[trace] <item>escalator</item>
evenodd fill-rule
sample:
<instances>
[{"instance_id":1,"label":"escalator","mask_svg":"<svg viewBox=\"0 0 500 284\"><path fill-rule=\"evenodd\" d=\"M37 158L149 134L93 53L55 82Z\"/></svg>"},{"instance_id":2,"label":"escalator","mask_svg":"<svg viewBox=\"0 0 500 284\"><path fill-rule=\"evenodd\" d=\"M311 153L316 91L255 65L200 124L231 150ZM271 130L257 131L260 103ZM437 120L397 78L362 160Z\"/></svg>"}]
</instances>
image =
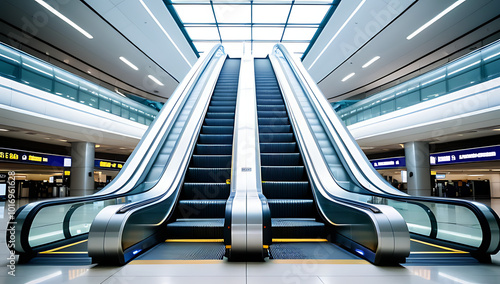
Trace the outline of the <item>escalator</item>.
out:
<instances>
[{"instance_id":1,"label":"escalator","mask_svg":"<svg viewBox=\"0 0 500 284\"><path fill-rule=\"evenodd\" d=\"M222 259L225 251L224 238L224 226L226 202L230 193L229 181L231 172L231 166L234 120L240 63L240 59L226 59L220 74L198 138L197 143L188 168L180 195L177 207L172 218L174 221L168 224L166 233L167 239L167 246L187 246L194 247L207 246L211 255L192 255L189 247L185 252L185 256L178 255L177 258L183 258ZM198 245L192 245L195 241ZM186 242L192 243L187 245Z\"/></svg>"},{"instance_id":2,"label":"escalator","mask_svg":"<svg viewBox=\"0 0 500 284\"><path fill-rule=\"evenodd\" d=\"M376 172L344 125L338 118L312 78L301 64L292 58L284 46L277 44L270 58L278 79L292 124L294 126L296 139L309 175L316 203L322 216L329 219L331 223L342 223L335 229L340 238L352 243L361 243L365 237L341 229L348 223L355 224L359 221L346 222L349 216L344 209L331 209L335 205L329 201L341 199L372 206L372 210L381 210L390 221L399 219L405 223L398 231L392 225L378 233L388 235L372 243L371 249L359 252L365 257L377 247L386 244L391 234L395 244L399 243L399 262L405 262L407 255L410 263L434 262L441 263L456 263L489 262L491 254L497 253L500 248L500 220L493 210L482 204L468 201L416 196L410 196L395 189ZM363 247L370 248L370 244ZM358 252L360 248L352 250Z\"/></svg>"},{"instance_id":3,"label":"escalator","mask_svg":"<svg viewBox=\"0 0 500 284\"><path fill-rule=\"evenodd\" d=\"M139 240L147 238L133 238L138 234L142 234L144 226L157 226L156 231L149 234L149 238L155 238L151 243L159 243L155 247L137 256L136 260L143 263L153 263L166 260L219 260L223 258L226 252L226 242L224 232L227 211L226 204L230 194L230 184L234 123L240 64L240 59L226 59L219 75L199 131L193 151L184 155L187 162L187 167L183 176L179 181L184 181L165 200L161 201L152 200L149 204L145 203L128 210L140 217L121 220L116 224L125 224L123 242L118 239L113 240L119 247L121 243L128 243L124 250L125 258L120 260L120 264L128 262L132 257L126 255L130 253L137 254L143 250ZM150 212L155 212L155 217L159 222L143 219L150 216ZM105 223L100 221L100 216L96 216L97 223ZM169 200L176 201L172 204ZM167 204L167 208L161 204Z\"/></svg>"},{"instance_id":4,"label":"escalator","mask_svg":"<svg viewBox=\"0 0 500 284\"><path fill-rule=\"evenodd\" d=\"M119 174L109 185L94 195L50 200L31 203L18 209L15 215L15 231L7 231L7 239L12 239L15 234L15 252L19 255L20 263L31 261L33 263L50 261L52 263L90 263L90 256L94 262L107 259L100 254L91 255L93 251L111 250L116 251L123 257L123 250L129 247L135 247L129 252L125 253L127 258L134 258L137 253L155 244L158 236L157 226L143 225L141 230L130 232L131 225L125 225L125 233L119 236L118 249L111 248L109 236L104 233L111 229L110 221L94 226L95 219L103 212L120 212L121 216L129 216L122 213L129 209L155 201L163 200L161 212L147 212L149 220L163 219L172 209L176 201L176 192L187 168L188 158L185 153L191 153L201 125L220 71L227 57L221 45L217 45L198 61L180 84L158 116L148 129ZM98 243L104 240L106 244Z\"/></svg>"},{"instance_id":5,"label":"escalator","mask_svg":"<svg viewBox=\"0 0 500 284\"><path fill-rule=\"evenodd\" d=\"M257 110L261 159L262 191L268 201L271 214L271 227L272 243L269 247L269 255L271 259L279 259L340 258L349 259L356 258L327 241L327 228L318 215L309 181L288 115L281 92L269 59L255 59L255 82L257 101Z\"/></svg>"}]
</instances>

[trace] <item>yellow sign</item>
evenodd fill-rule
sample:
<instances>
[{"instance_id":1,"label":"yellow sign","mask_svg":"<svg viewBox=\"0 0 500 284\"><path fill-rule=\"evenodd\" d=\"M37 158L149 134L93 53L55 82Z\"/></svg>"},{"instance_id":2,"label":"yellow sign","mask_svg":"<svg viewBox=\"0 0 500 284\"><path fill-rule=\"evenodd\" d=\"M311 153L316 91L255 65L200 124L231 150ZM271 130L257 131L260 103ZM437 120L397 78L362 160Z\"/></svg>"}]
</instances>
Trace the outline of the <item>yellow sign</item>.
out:
<instances>
[{"instance_id":1,"label":"yellow sign","mask_svg":"<svg viewBox=\"0 0 500 284\"><path fill-rule=\"evenodd\" d=\"M4 152L0 152L0 159L15 160L19 160L19 155L15 153Z\"/></svg>"},{"instance_id":2,"label":"yellow sign","mask_svg":"<svg viewBox=\"0 0 500 284\"><path fill-rule=\"evenodd\" d=\"M64 175L67 176L71 175L70 174L70 171L64 171Z\"/></svg>"}]
</instances>

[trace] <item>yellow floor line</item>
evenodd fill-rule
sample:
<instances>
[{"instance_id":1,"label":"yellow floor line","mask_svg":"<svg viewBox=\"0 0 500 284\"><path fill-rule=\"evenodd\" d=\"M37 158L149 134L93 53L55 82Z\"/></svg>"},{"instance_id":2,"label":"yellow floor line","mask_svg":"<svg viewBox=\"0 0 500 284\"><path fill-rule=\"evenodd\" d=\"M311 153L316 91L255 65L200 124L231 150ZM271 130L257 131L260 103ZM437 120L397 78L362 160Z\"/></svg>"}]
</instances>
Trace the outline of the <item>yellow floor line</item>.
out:
<instances>
[{"instance_id":1,"label":"yellow floor line","mask_svg":"<svg viewBox=\"0 0 500 284\"><path fill-rule=\"evenodd\" d=\"M224 241L224 239L168 239L164 241L167 242L175 242L194 243L204 243L202 242L209 243L211 242L216 243L223 243Z\"/></svg>"},{"instance_id":2,"label":"yellow floor line","mask_svg":"<svg viewBox=\"0 0 500 284\"><path fill-rule=\"evenodd\" d=\"M360 259L273 259L269 261L273 263L284 264L370 264L368 261Z\"/></svg>"},{"instance_id":3,"label":"yellow floor line","mask_svg":"<svg viewBox=\"0 0 500 284\"><path fill-rule=\"evenodd\" d=\"M223 263L223 260L134 260L129 263L129 264L134 265L145 265L164 264L216 264Z\"/></svg>"},{"instance_id":4,"label":"yellow floor line","mask_svg":"<svg viewBox=\"0 0 500 284\"><path fill-rule=\"evenodd\" d=\"M42 254L67 254L71 253L76 254L83 254L83 253L87 254L87 252L56 252L56 251L69 247L89 241L87 240L83 240L78 242L77 242L63 246L49 250L41 252L39 253Z\"/></svg>"},{"instance_id":5,"label":"yellow floor line","mask_svg":"<svg viewBox=\"0 0 500 284\"><path fill-rule=\"evenodd\" d=\"M273 243L278 242L328 242L328 240L327 239L309 238L310 239L306 238L302 239L296 238L292 238L288 239L284 238L282 239L272 239L272 241Z\"/></svg>"},{"instance_id":6,"label":"yellow floor line","mask_svg":"<svg viewBox=\"0 0 500 284\"><path fill-rule=\"evenodd\" d=\"M434 247L445 250L445 252L437 252L433 251L427 252L411 252L411 254L435 254L450 253L465 254L469 252L467 252L450 248L434 244L418 240L414 239L411 239L411 241L412 241L423 244L429 246Z\"/></svg>"}]
</instances>

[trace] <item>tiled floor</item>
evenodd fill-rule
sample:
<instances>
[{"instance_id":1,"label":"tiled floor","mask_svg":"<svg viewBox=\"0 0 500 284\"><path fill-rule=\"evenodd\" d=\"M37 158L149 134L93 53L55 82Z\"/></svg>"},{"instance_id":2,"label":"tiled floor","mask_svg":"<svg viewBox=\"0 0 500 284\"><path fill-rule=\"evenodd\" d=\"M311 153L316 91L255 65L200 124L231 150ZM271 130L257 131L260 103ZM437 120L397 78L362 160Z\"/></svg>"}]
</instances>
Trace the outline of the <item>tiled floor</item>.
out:
<instances>
[{"instance_id":1,"label":"tiled floor","mask_svg":"<svg viewBox=\"0 0 500 284\"><path fill-rule=\"evenodd\" d=\"M340 283L344 284L353 283L387 284L396 283L458 283L462 284L475 283L500 283L500 254L493 256L493 263L467 266L459 265L411 265L395 267L383 267L360 263L354 264L343 264L319 262L314 260L296 261L273 261L254 263L237 263L222 261L197 262L192 264L180 261L176 263L145 265L132 263L121 267L104 267L91 265L79 266L16 265L15 277L8 275L8 251L5 245L6 212L3 201L0 205L0 210L3 214L0 224L0 283L124 283L145 284L168 283L200 283L204 284L219 283L250 283L261 284L296 283L321 284ZM484 202L493 207L496 211L500 213L500 199Z\"/></svg>"}]
</instances>

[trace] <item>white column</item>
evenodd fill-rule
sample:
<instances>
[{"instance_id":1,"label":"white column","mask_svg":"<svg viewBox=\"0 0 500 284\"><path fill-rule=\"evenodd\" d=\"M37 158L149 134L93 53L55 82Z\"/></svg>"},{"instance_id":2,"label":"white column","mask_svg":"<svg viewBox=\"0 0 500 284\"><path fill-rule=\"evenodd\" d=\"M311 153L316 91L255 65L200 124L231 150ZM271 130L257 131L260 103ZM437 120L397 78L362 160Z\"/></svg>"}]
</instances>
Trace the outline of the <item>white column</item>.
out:
<instances>
[{"instance_id":1,"label":"white column","mask_svg":"<svg viewBox=\"0 0 500 284\"><path fill-rule=\"evenodd\" d=\"M93 176L94 168L95 144L90 142L72 142L71 155L72 160L71 173L71 179L70 188L71 196L84 196L88 195L93 194L94 190L94 174Z\"/></svg>"}]
</instances>

